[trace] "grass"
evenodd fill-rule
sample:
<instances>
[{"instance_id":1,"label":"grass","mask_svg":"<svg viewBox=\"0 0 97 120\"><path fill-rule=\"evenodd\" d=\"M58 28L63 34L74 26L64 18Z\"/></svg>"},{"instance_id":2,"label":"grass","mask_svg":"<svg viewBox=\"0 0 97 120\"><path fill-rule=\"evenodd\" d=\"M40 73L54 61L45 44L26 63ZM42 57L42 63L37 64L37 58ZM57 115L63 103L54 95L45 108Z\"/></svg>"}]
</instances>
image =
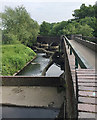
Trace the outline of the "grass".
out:
<instances>
[{"instance_id":1,"label":"grass","mask_svg":"<svg viewBox=\"0 0 97 120\"><path fill-rule=\"evenodd\" d=\"M33 59L36 54L33 50L28 47L27 47L22 44L16 44L14 45L2 45L2 75L4 76L8 76L12 75L16 72L24 67L26 63L30 61L32 59Z\"/></svg>"}]
</instances>

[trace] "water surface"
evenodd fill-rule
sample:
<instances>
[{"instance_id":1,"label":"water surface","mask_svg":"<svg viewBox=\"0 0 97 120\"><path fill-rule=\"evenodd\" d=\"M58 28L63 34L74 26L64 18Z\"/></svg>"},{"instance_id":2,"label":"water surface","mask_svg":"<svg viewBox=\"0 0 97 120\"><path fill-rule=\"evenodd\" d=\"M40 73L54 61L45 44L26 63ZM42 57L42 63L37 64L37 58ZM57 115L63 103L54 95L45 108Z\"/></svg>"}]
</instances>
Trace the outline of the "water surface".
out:
<instances>
[{"instance_id":1,"label":"water surface","mask_svg":"<svg viewBox=\"0 0 97 120\"><path fill-rule=\"evenodd\" d=\"M45 58L42 56L46 54L44 53L38 53L37 56L37 58L27 66L17 75L20 76L41 76L43 69L45 68L49 61L49 58Z\"/></svg>"},{"instance_id":2,"label":"water surface","mask_svg":"<svg viewBox=\"0 0 97 120\"><path fill-rule=\"evenodd\" d=\"M3 118L54 118L58 115L59 111L58 109L52 109L38 108L33 108L19 107L21 108L17 107L11 107L3 106L2 110L3 116Z\"/></svg>"}]
</instances>

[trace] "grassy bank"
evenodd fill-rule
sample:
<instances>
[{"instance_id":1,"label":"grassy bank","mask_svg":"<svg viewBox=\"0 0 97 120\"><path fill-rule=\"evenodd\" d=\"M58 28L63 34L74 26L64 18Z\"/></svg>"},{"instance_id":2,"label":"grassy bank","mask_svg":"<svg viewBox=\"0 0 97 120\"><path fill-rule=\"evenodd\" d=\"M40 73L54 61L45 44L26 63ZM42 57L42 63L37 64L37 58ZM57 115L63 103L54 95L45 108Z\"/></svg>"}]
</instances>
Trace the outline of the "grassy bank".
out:
<instances>
[{"instance_id":1,"label":"grassy bank","mask_svg":"<svg viewBox=\"0 0 97 120\"><path fill-rule=\"evenodd\" d=\"M17 44L15 45L2 45L2 75L5 76L13 75L13 74L24 67L24 65L32 59L33 59L36 54L33 50L21 44Z\"/></svg>"}]
</instances>

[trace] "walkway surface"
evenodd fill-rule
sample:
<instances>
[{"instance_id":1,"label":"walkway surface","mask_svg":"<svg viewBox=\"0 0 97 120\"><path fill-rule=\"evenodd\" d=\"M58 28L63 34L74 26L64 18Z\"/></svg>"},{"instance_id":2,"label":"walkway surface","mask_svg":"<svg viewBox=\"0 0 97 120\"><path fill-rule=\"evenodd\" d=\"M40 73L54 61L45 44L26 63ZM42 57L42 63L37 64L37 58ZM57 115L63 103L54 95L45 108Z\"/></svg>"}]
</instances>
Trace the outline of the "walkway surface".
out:
<instances>
[{"instance_id":1,"label":"walkway surface","mask_svg":"<svg viewBox=\"0 0 97 120\"><path fill-rule=\"evenodd\" d=\"M90 120L97 120L94 118L97 118L97 70L95 68L95 63L97 58L96 53L83 45L73 40L69 40L70 43L77 52L81 56L88 62L88 64L92 66L92 68L90 69L83 69L81 68L75 69L75 59L73 53L71 56L70 53L70 49L69 51L68 46L66 46L68 55L69 63L71 69L73 85L74 85L74 89L76 97L77 98L78 98L78 118L80 120L80 119L87 120L87 118L90 118ZM78 97L77 96L77 89L78 91ZM77 84L77 88L76 86Z\"/></svg>"},{"instance_id":2,"label":"walkway surface","mask_svg":"<svg viewBox=\"0 0 97 120\"><path fill-rule=\"evenodd\" d=\"M76 70L78 81L78 106L79 114L79 118L95 118L97 115L97 74L95 74L95 70L93 69L78 69Z\"/></svg>"},{"instance_id":3,"label":"walkway surface","mask_svg":"<svg viewBox=\"0 0 97 120\"><path fill-rule=\"evenodd\" d=\"M97 59L97 53L85 46L81 44L74 40L69 40L70 43L74 48L86 61L90 66L90 67L95 68L95 63Z\"/></svg>"}]
</instances>

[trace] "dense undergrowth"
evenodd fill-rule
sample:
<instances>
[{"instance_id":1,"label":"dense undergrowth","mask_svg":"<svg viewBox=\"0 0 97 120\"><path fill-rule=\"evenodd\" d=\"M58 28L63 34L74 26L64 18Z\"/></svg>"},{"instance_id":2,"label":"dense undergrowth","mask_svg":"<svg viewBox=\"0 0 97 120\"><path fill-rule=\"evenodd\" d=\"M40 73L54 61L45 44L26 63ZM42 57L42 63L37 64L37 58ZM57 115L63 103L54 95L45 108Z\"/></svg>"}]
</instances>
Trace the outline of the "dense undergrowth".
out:
<instances>
[{"instance_id":1,"label":"dense undergrowth","mask_svg":"<svg viewBox=\"0 0 97 120\"><path fill-rule=\"evenodd\" d=\"M28 47L24 46L26 45L20 44L17 44L13 45L2 45L2 75L5 76L13 75L13 74L24 67L24 65L32 59L33 59L36 54L33 50Z\"/></svg>"}]
</instances>

